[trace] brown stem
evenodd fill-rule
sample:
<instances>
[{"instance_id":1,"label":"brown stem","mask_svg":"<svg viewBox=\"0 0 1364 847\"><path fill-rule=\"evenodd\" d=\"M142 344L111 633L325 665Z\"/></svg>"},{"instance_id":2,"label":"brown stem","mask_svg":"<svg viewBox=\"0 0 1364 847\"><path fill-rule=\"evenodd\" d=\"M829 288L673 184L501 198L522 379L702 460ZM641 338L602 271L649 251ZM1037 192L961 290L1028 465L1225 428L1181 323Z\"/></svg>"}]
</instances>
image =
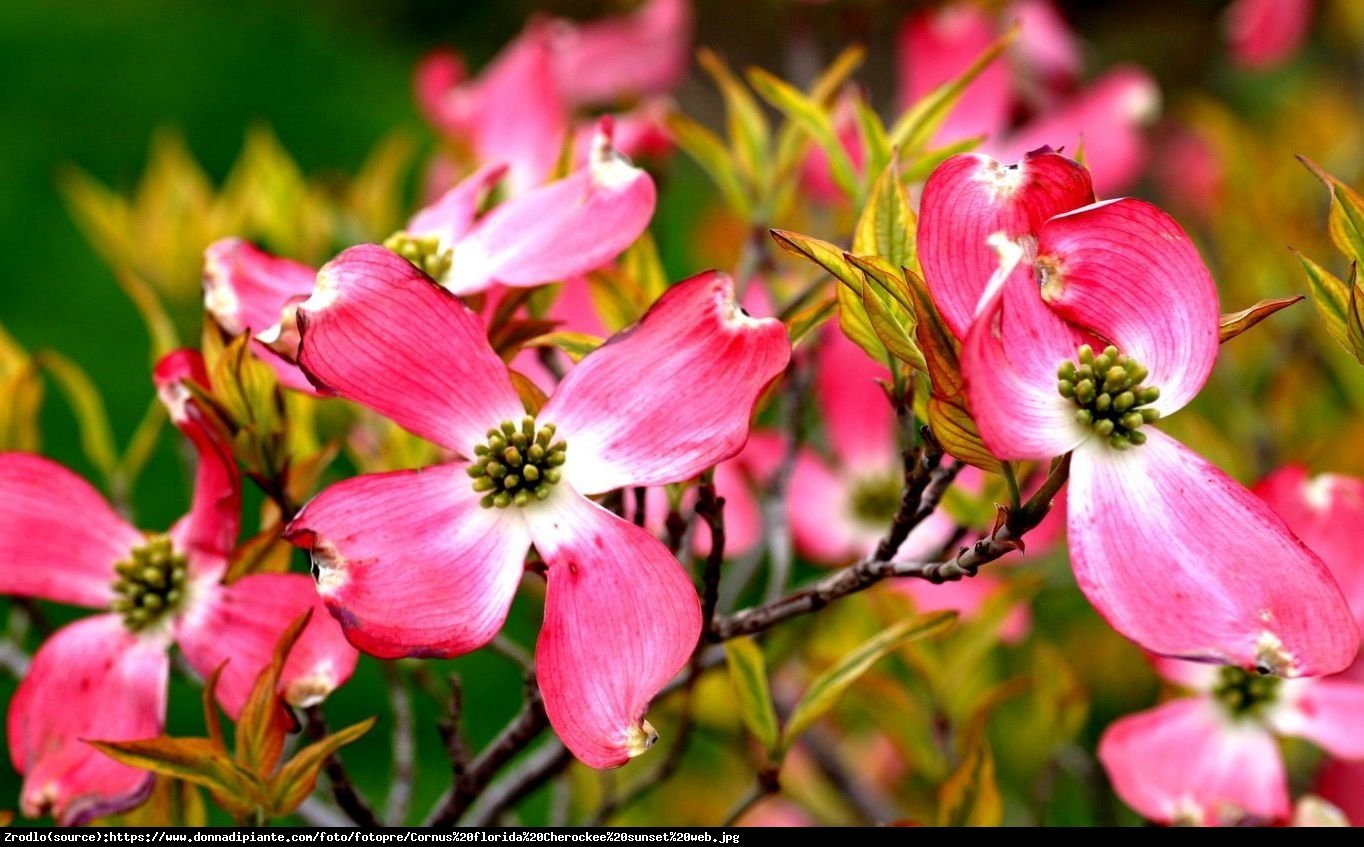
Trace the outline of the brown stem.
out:
<instances>
[{"instance_id":1,"label":"brown stem","mask_svg":"<svg viewBox=\"0 0 1364 847\"><path fill-rule=\"evenodd\" d=\"M714 621L719 600L719 592L726 541L724 513L725 498L717 496L713 480L709 477L704 477L698 488L698 497L695 509L695 514L705 522L710 532L710 549L704 564L702 594L702 612L703 630L701 642L705 642Z\"/></svg>"},{"instance_id":2,"label":"brown stem","mask_svg":"<svg viewBox=\"0 0 1364 847\"><path fill-rule=\"evenodd\" d=\"M324 762L324 770L332 785L333 796L341 810L358 826L364 828L375 828L383 826L350 781L338 752L332 753ZM306 722L306 734L311 741L319 741L328 735L324 716L320 704L305 708Z\"/></svg>"}]
</instances>

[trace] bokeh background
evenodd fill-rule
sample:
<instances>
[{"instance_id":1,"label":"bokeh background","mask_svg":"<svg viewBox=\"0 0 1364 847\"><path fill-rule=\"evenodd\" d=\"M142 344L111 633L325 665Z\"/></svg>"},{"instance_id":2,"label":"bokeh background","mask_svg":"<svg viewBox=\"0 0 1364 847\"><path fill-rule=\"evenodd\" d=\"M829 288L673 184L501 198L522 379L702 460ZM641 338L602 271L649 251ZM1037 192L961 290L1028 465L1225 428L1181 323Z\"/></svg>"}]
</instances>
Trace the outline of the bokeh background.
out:
<instances>
[{"instance_id":1,"label":"bokeh background","mask_svg":"<svg viewBox=\"0 0 1364 847\"><path fill-rule=\"evenodd\" d=\"M187 2L167 0L5 0L0 10L0 322L27 350L57 349L80 365L98 387L119 445L131 436L150 400L148 339L137 313L74 221L60 189L76 169L120 193L136 189L153 143L181 144L216 185L225 178L252 128L268 128L309 177L341 180L355 173L380 141L397 133L413 144L414 163L435 144L412 102L410 76L417 60L434 46L454 45L476 69L513 37L531 13L584 18L629 8L629 2L489 0L363 2L359 0ZM1306 290L1289 243L1340 269L1325 238L1325 192L1291 156L1305 153L1348 182L1363 168L1358 6L1326 2L1306 49L1284 66L1261 74L1240 71L1228 62L1220 31L1224 2L1058 3L1085 43L1087 67L1137 62L1153 73L1163 91L1164 117L1149 130L1155 151L1145 178L1132 192L1182 208L1178 180L1162 179L1161 143L1180 124L1197 124L1228 149L1226 183L1214 210L1182 207L1223 284L1228 309ZM1352 362L1321 337L1310 305L1302 304L1274 324L1254 350L1232 347L1215 380L1250 388L1232 410L1190 414L1178 434L1247 481L1288 458L1343 472L1364 473L1364 440L1350 410L1364 393ZM850 41L867 43L870 57L856 78L882 106L893 102L893 22L920 3L697 0L697 43L715 49L737 67L756 63L803 83ZM654 229L673 279L726 257L696 229L714 192L687 157L678 154L662 169L663 201ZM1113 639L1066 656L1099 691L1082 732L1091 741L1110 719L1149 701L1155 684L1128 647ZM511 664L486 652L451 663L431 663L432 674L458 668L466 680L468 733L475 744L489 739L519 702L519 676ZM139 526L165 527L180 514L187 495L184 459L168 429L129 500ZM44 453L93 478L71 410L50 386L42 415ZM446 783L431 701L413 692L419 729L416 810L428 808ZM329 705L334 727L391 709L378 663L366 660L354 681ZM1132 820L1107 797L1088 793L1085 774L1061 768L1055 776L1075 798L1052 805L1049 823ZM381 796L388 768L387 722L346 755L360 788ZM1064 651L1067 627L1082 635L1094 629L1093 615L1071 591L1043 593L1036 618L1063 622L1052 635ZM714 127L720 124L719 102L709 82L695 72L675 94L683 110ZM175 682L171 734L199 734L195 688ZM19 784L6 756L0 758L0 808L13 807ZM1294 350L1314 366L1292 387L1277 367ZM701 745L697 769L729 767L722 755ZM1303 398L1309 390L1328 391L1337 401L1324 411ZM534 630L528 613L513 619L523 640ZM0 673L0 702L8 701L15 680ZM415 193L415 166L407 170L408 197ZM43 607L54 623L68 613Z\"/></svg>"}]
</instances>

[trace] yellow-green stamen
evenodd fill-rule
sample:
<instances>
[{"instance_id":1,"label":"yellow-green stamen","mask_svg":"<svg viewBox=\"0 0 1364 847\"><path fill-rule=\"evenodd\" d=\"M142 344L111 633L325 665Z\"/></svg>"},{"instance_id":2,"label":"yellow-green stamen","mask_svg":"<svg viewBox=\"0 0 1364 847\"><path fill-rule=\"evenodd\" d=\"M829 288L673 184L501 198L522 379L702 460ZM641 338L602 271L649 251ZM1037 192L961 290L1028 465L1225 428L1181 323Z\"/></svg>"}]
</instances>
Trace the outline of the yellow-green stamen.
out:
<instances>
[{"instance_id":1,"label":"yellow-green stamen","mask_svg":"<svg viewBox=\"0 0 1364 847\"><path fill-rule=\"evenodd\" d=\"M1226 666L1220 669L1217 683L1213 689L1213 695L1220 702L1235 716L1250 716L1262 711L1277 699L1281 678L1276 676L1255 674L1238 667Z\"/></svg>"},{"instance_id":2,"label":"yellow-green stamen","mask_svg":"<svg viewBox=\"0 0 1364 847\"><path fill-rule=\"evenodd\" d=\"M487 432L487 440L474 448L475 459L468 469L475 491L483 494L481 505L485 508L505 508L512 505L521 506L547 498L552 488L561 478L561 467L565 462L567 445L562 439L555 440L555 425L548 423L537 427L534 417L525 415L519 426L511 421L505 421Z\"/></svg>"},{"instance_id":3,"label":"yellow-green stamen","mask_svg":"<svg viewBox=\"0 0 1364 847\"><path fill-rule=\"evenodd\" d=\"M185 555L174 550L171 540L165 535L150 536L146 543L134 548L129 557L116 563L114 567L117 576L113 585L114 597L110 609L121 614L125 625L130 631L137 632L150 627L178 609L183 601L188 570Z\"/></svg>"},{"instance_id":4,"label":"yellow-green stamen","mask_svg":"<svg viewBox=\"0 0 1364 847\"><path fill-rule=\"evenodd\" d=\"M1077 406L1076 420L1091 428L1117 450L1145 443L1147 434L1139 431L1140 427L1159 419L1159 411L1149 406L1161 396L1158 387L1141 385L1148 375L1148 370L1129 356L1119 354L1117 348L1110 345L1097 355L1088 344L1077 348L1077 360L1063 362L1058 369L1058 392Z\"/></svg>"},{"instance_id":5,"label":"yellow-green stamen","mask_svg":"<svg viewBox=\"0 0 1364 847\"><path fill-rule=\"evenodd\" d=\"M865 477L854 481L851 492L851 507L853 515L859 520L881 526L887 523L894 518L899 508L901 497L901 483L899 478L890 474Z\"/></svg>"},{"instance_id":6,"label":"yellow-green stamen","mask_svg":"<svg viewBox=\"0 0 1364 847\"><path fill-rule=\"evenodd\" d=\"M416 235L401 230L389 236L384 242L384 247L403 257L438 282L451 268L453 261L453 250L449 248L442 249L439 237L432 235Z\"/></svg>"}]
</instances>

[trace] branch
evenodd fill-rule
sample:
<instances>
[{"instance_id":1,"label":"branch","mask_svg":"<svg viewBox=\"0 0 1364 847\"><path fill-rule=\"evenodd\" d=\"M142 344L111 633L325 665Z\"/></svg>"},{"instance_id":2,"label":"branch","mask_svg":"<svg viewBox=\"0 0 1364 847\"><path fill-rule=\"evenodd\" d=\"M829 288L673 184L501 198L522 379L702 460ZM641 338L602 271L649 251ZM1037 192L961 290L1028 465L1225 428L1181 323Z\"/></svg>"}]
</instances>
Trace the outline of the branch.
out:
<instances>
[{"instance_id":1,"label":"branch","mask_svg":"<svg viewBox=\"0 0 1364 847\"><path fill-rule=\"evenodd\" d=\"M974 575L981 566L1023 546L1022 536L1041 522L1050 509L1052 499L1068 476L1070 458L1068 454L1055 461L1047 480L1033 497L1017 511L1003 513L1003 518L990 533L948 560L935 562L892 562L884 551L897 547L918 522L932 512L951 480L946 475L956 473L954 468L937 468L924 486L923 495L912 517L902 522L904 508L875 554L819 580L805 589L773 602L762 604L719 619L710 635L713 642L761 632L780 622L818 610L838 599L863 590L889 577L915 577L938 583L957 580Z\"/></svg>"},{"instance_id":2,"label":"branch","mask_svg":"<svg viewBox=\"0 0 1364 847\"><path fill-rule=\"evenodd\" d=\"M556 737L530 754L516 767L487 787L462 823L466 826L487 826L494 822L503 811L523 798L571 763L572 757L560 741Z\"/></svg>"},{"instance_id":3,"label":"branch","mask_svg":"<svg viewBox=\"0 0 1364 847\"><path fill-rule=\"evenodd\" d=\"M703 631L701 641L705 642L708 633L713 625L719 600L719 590L726 543L724 512L725 498L717 496L712 476L704 476L699 486L695 514L706 523L710 533L710 548L704 564L703 576L702 609Z\"/></svg>"},{"instance_id":4,"label":"branch","mask_svg":"<svg viewBox=\"0 0 1364 847\"><path fill-rule=\"evenodd\" d=\"M325 761L324 768L332 785L333 795L337 803L356 825L363 828L376 828L382 825L351 783L338 753L332 753ZM311 741L321 741L328 733L321 706L315 705L305 708L306 722L306 734Z\"/></svg>"},{"instance_id":5,"label":"branch","mask_svg":"<svg viewBox=\"0 0 1364 847\"><path fill-rule=\"evenodd\" d=\"M452 827L488 786L498 771L534 740L549 724L533 671L525 677L526 697L522 710L466 769L462 779L456 781L449 794L425 825L435 827Z\"/></svg>"},{"instance_id":6,"label":"branch","mask_svg":"<svg viewBox=\"0 0 1364 847\"><path fill-rule=\"evenodd\" d=\"M5 669L17 679L24 677L30 665L31 657L17 645L7 639L0 639L0 667Z\"/></svg>"},{"instance_id":7,"label":"branch","mask_svg":"<svg viewBox=\"0 0 1364 847\"><path fill-rule=\"evenodd\" d=\"M411 802L415 772L415 746L413 734L413 715L411 701L405 682L395 664L384 664L384 670L389 682L392 708L394 716L392 781L384 809L384 819L392 826L402 826L406 824Z\"/></svg>"}]
</instances>

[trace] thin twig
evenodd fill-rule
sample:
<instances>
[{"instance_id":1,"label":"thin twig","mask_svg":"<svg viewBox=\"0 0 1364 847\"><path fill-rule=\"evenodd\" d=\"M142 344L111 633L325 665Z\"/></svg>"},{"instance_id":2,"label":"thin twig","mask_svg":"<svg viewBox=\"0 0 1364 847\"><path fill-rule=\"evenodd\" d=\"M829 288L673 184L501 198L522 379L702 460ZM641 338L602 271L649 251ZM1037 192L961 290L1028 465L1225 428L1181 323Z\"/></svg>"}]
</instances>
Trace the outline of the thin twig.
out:
<instances>
[{"instance_id":1,"label":"thin twig","mask_svg":"<svg viewBox=\"0 0 1364 847\"><path fill-rule=\"evenodd\" d=\"M303 821L313 827L327 827L332 828L351 827L355 824L338 809L316 797L309 797L293 812Z\"/></svg>"},{"instance_id":2,"label":"thin twig","mask_svg":"<svg viewBox=\"0 0 1364 847\"><path fill-rule=\"evenodd\" d=\"M470 764L464 774L464 779L457 782L431 816L426 825L436 827L452 827L490 783L499 770L526 747L548 724L541 695L533 673L527 675L525 701L522 709L492 742Z\"/></svg>"},{"instance_id":3,"label":"thin twig","mask_svg":"<svg viewBox=\"0 0 1364 847\"><path fill-rule=\"evenodd\" d=\"M394 719L392 780L384 808L384 818L390 826L405 826L409 814L415 775L415 741L413 731L413 716L411 700L405 681L396 664L386 662L383 667L388 681Z\"/></svg>"},{"instance_id":4,"label":"thin twig","mask_svg":"<svg viewBox=\"0 0 1364 847\"><path fill-rule=\"evenodd\" d=\"M332 753L325 762L324 769L331 783L335 800L345 814L358 826L365 828L376 828L382 825L351 783L338 753ZM305 730L309 739L316 742L327 736L326 722L320 705L312 705L304 710L307 718Z\"/></svg>"},{"instance_id":5,"label":"thin twig","mask_svg":"<svg viewBox=\"0 0 1364 847\"><path fill-rule=\"evenodd\" d=\"M460 784L463 780L469 764L469 751L460 726L463 709L463 692L461 679L454 673L449 678L450 691L448 715L437 723L437 730L441 737L452 772L452 786Z\"/></svg>"},{"instance_id":6,"label":"thin twig","mask_svg":"<svg viewBox=\"0 0 1364 847\"><path fill-rule=\"evenodd\" d=\"M950 559L932 562L892 562L884 551L897 549L914 525L912 521L901 527L899 519L875 554L825 577L804 589L773 602L762 604L718 619L710 636L714 642L763 631L780 622L815 611L842 597L861 591L884 579L892 577L915 577L938 583L974 576L979 568L1021 547L1023 534L1037 526L1049 511L1053 497L1068 476L1069 458L1068 454L1058 461L1046 481L1021 509L1008 513L992 531ZM931 513L946 486L930 482L925 485L923 496L913 516ZM950 473L954 468L939 468L934 475Z\"/></svg>"},{"instance_id":7,"label":"thin twig","mask_svg":"<svg viewBox=\"0 0 1364 847\"><path fill-rule=\"evenodd\" d=\"M725 551L726 537L724 514L725 498L717 496L713 478L704 476L698 488L698 496L694 513L707 524L710 534L710 548L704 564L702 594L702 644L713 623L719 600L719 590Z\"/></svg>"},{"instance_id":8,"label":"thin twig","mask_svg":"<svg viewBox=\"0 0 1364 847\"><path fill-rule=\"evenodd\" d=\"M637 527L645 527L647 520L647 488L643 487L635 487L633 490L633 521Z\"/></svg>"},{"instance_id":9,"label":"thin twig","mask_svg":"<svg viewBox=\"0 0 1364 847\"><path fill-rule=\"evenodd\" d=\"M780 792L779 772L777 768L769 766L758 773L755 783L729 813L721 826L732 826L763 799Z\"/></svg>"},{"instance_id":10,"label":"thin twig","mask_svg":"<svg viewBox=\"0 0 1364 847\"><path fill-rule=\"evenodd\" d=\"M31 657L17 645L6 639L0 641L0 668L3 668L16 678L21 678L26 674L31 662Z\"/></svg>"},{"instance_id":11,"label":"thin twig","mask_svg":"<svg viewBox=\"0 0 1364 847\"><path fill-rule=\"evenodd\" d=\"M557 738L552 738L542 746L529 754L514 768L487 786L461 823L465 826L487 826L494 822L502 812L529 794L572 762L572 756Z\"/></svg>"},{"instance_id":12,"label":"thin twig","mask_svg":"<svg viewBox=\"0 0 1364 847\"><path fill-rule=\"evenodd\" d=\"M781 417L786 437L781 461L765 487L762 508L763 531L769 564L768 578L763 597L767 601L776 600L786 588L789 581L794 559L789 517L788 494L797 459L806 437L802 414L811 379L811 369L802 367L794 361L788 371L788 377L781 399Z\"/></svg>"},{"instance_id":13,"label":"thin twig","mask_svg":"<svg viewBox=\"0 0 1364 847\"><path fill-rule=\"evenodd\" d=\"M834 742L826 732L817 727L812 727L802 736L802 741L817 765L837 787L841 796L871 825L896 820L900 817L893 801L872 784L862 779L854 768L848 766L840 755Z\"/></svg>"}]
</instances>

